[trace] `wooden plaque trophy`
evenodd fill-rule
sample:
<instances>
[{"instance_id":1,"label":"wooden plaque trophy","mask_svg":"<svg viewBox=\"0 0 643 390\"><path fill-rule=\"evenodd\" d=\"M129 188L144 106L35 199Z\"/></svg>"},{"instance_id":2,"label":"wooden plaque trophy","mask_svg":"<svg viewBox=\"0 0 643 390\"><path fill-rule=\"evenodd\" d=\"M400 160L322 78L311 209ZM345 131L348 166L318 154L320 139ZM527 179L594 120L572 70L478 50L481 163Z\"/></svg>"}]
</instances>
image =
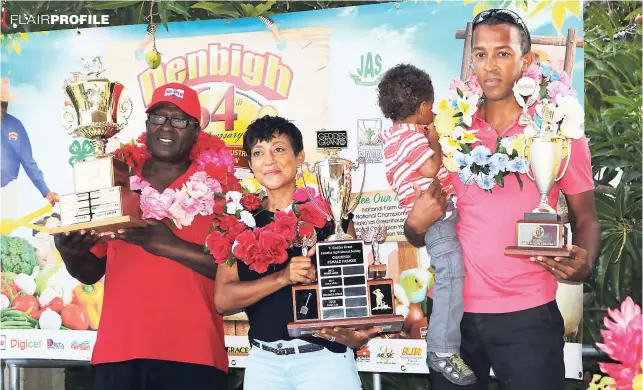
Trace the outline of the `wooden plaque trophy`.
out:
<instances>
[{"instance_id":1,"label":"wooden plaque trophy","mask_svg":"<svg viewBox=\"0 0 643 390\"><path fill-rule=\"evenodd\" d=\"M404 321L403 316L394 314L394 300L393 281L389 279L380 279L368 280L368 273L377 271L380 276L386 267L381 264L374 264L375 269L369 269L364 251L364 241L358 240L344 232L340 222L357 206L349 207L352 188L352 172L365 164L363 158L359 159L357 165L347 160L336 157L338 145L333 148L327 149L328 157L315 163L311 171L316 175L321 196L331 211L332 216L320 208L327 218L335 222L335 233L324 242L316 242L316 263L318 279L316 284L292 286L294 318L296 319L287 326L290 337L311 336L315 331L325 328L341 327L355 329L362 329L378 326L382 327L384 332L400 332ZM321 136L327 142L330 131L318 132L318 142ZM373 243L375 233L368 233L369 239ZM313 243L309 242L302 246L304 251Z\"/></svg>"}]
</instances>

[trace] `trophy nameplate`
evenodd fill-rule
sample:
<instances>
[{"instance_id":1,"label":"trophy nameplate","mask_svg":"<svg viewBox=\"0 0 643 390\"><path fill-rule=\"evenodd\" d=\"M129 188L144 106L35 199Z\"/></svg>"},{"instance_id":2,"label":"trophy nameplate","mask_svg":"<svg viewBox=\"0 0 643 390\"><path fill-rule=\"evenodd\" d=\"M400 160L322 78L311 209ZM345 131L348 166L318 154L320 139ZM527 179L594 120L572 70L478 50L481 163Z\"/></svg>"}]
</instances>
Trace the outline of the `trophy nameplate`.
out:
<instances>
[{"instance_id":1,"label":"trophy nameplate","mask_svg":"<svg viewBox=\"0 0 643 390\"><path fill-rule=\"evenodd\" d=\"M76 162L73 167L74 177L74 192L81 193L118 186L129 188L129 167L125 163L110 156L105 156L92 159Z\"/></svg>"},{"instance_id":2,"label":"trophy nameplate","mask_svg":"<svg viewBox=\"0 0 643 390\"><path fill-rule=\"evenodd\" d=\"M117 186L88 192L66 194L61 196L59 203L62 227L51 229L52 234L90 229L99 232L109 231L113 232L120 228L145 226L147 224L142 221L140 206L140 195L124 187ZM119 227L112 226L117 223Z\"/></svg>"}]
</instances>

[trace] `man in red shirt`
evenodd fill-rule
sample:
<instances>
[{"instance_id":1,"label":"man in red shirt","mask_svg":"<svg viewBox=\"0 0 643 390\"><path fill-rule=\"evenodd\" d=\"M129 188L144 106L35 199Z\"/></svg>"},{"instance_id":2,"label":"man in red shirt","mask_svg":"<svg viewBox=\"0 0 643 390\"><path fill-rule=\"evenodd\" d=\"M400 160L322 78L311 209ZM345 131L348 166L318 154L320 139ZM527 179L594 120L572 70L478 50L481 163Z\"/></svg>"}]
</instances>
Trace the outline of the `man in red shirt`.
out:
<instances>
[{"instance_id":1,"label":"man in red shirt","mask_svg":"<svg viewBox=\"0 0 643 390\"><path fill-rule=\"evenodd\" d=\"M462 246L465 268L463 296L465 312L461 322L461 356L473 370L478 380L474 385L464 386L453 385L431 369L432 388L439 390L487 389L491 367L504 390L565 390L564 343L564 322L556 303L557 279L583 283L590 275L601 244L595 205L590 153L586 138L573 139L568 171L550 192L549 203L555 205L560 191L564 193L567 201L574 244L569 258L531 258L504 256L504 248L515 244L515 222L539 203L540 198L534 181L523 178L523 190L515 178L508 175L503 187L496 186L490 194L475 185L464 185L454 172L452 177L458 199L457 204L459 216L456 231ZM523 133L519 120L521 109L513 95L513 87L534 60L529 33L522 19L512 11L496 9L481 12L473 21L472 63L486 98L474 116L472 126L480 143L494 152L498 137L507 138ZM405 223L405 235L414 246L423 246L426 229L442 215L447 201L436 182L424 194L416 190L417 200Z\"/></svg>"},{"instance_id":2,"label":"man in red shirt","mask_svg":"<svg viewBox=\"0 0 643 390\"><path fill-rule=\"evenodd\" d=\"M228 361L225 349L222 317L214 307L214 282L216 266L210 255L204 253L203 246L210 228L212 216L197 215L192 223L179 229L154 220L149 227L115 232L111 241L101 241L101 235L89 230L56 236L56 245L70 274L86 285L95 283L105 275L104 303L92 363L95 367L95 390L225 389ZM161 193L166 189L179 189L197 169L196 162L191 161L190 152L199 134L200 105L196 92L183 84L166 84L157 89L147 110L146 141L151 157L134 172Z\"/></svg>"}]
</instances>

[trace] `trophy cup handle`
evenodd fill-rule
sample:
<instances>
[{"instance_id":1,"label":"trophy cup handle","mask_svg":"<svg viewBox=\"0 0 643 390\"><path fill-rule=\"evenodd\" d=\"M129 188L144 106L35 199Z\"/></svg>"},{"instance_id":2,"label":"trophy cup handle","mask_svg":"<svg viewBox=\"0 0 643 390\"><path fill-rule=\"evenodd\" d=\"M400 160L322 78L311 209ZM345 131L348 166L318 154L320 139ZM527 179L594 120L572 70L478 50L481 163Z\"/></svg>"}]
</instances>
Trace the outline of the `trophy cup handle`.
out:
<instances>
[{"instance_id":1,"label":"trophy cup handle","mask_svg":"<svg viewBox=\"0 0 643 390\"><path fill-rule=\"evenodd\" d=\"M68 131L71 136L72 133L72 129L77 120L75 111L71 108L71 106L66 105L63 110L61 114L61 120L64 128Z\"/></svg>"},{"instance_id":2,"label":"trophy cup handle","mask_svg":"<svg viewBox=\"0 0 643 390\"><path fill-rule=\"evenodd\" d=\"M351 170L356 171L361 166L363 166L364 170L363 171L363 179L360 188L359 194L355 199L355 203L351 206L350 206L348 212L347 210L347 214L352 212L356 209L359 204L362 195L365 182L366 170L366 161L364 157L359 157L357 161L357 164Z\"/></svg>"},{"instance_id":3,"label":"trophy cup handle","mask_svg":"<svg viewBox=\"0 0 643 390\"><path fill-rule=\"evenodd\" d=\"M302 173L302 179L304 183L304 188L311 202L327 219L329 221L333 219L331 215L330 215L318 205L315 199L311 194L305 179L305 174ZM313 164L313 169L310 168L310 164L307 162L302 162L302 170L303 172L304 167L315 176L317 173L317 166ZM321 196L318 198L322 198Z\"/></svg>"},{"instance_id":4,"label":"trophy cup handle","mask_svg":"<svg viewBox=\"0 0 643 390\"><path fill-rule=\"evenodd\" d=\"M567 148L567 156L566 160L565 165L562 172L554 181L558 181L562 179L562 178L565 174L568 168L570 162L572 150L572 144L570 140L566 139L564 143L563 149Z\"/></svg>"},{"instance_id":5,"label":"trophy cup handle","mask_svg":"<svg viewBox=\"0 0 643 390\"><path fill-rule=\"evenodd\" d=\"M133 106L132 102L130 98L126 96L122 100L119 105L119 109L120 113L122 116L122 123L120 127L123 128L127 126L128 122L129 119L133 111Z\"/></svg>"},{"instance_id":6,"label":"trophy cup handle","mask_svg":"<svg viewBox=\"0 0 643 390\"><path fill-rule=\"evenodd\" d=\"M526 162L528 161L527 154L526 154L528 149L531 148L527 145L528 141L532 138L526 138L522 143L522 150L521 154L524 161ZM526 174L530 180L535 181L535 177L531 174L531 167L529 167L526 172Z\"/></svg>"}]
</instances>

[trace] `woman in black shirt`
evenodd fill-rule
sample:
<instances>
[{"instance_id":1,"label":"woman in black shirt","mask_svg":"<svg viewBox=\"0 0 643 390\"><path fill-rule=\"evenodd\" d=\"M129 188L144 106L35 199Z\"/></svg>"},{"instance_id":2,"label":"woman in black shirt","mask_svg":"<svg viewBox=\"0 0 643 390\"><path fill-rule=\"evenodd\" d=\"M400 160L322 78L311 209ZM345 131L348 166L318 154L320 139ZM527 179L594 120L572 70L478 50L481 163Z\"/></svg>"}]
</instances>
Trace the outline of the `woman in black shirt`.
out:
<instances>
[{"instance_id":1,"label":"woman in black shirt","mask_svg":"<svg viewBox=\"0 0 643 390\"><path fill-rule=\"evenodd\" d=\"M232 267L219 266L215 282L215 303L220 313L245 308L250 324L249 336L251 348L244 380L244 388L250 390L277 390L286 389L301 390L316 389L351 390L362 389L357 370L353 350L362 346L379 331L375 328L363 331L355 331L339 328L322 330L315 337L290 339L286 325L294 320L291 285L301 283L313 283L316 279L316 271L311 259L314 254L314 248L308 252L308 257L301 255L301 248L292 247L287 250L289 260L282 264L271 264L266 272L261 274L249 269L247 265L238 260ZM304 160L302 135L298 128L283 118L266 116L252 123L245 132L243 145L256 180L266 189L267 196L263 199L261 207L254 212L257 227L263 227L272 222L276 211L289 211L293 202L297 172ZM333 233L333 225L330 221L325 227L316 231L319 242ZM352 222L344 221L343 227L350 235L355 236Z\"/></svg>"}]
</instances>

